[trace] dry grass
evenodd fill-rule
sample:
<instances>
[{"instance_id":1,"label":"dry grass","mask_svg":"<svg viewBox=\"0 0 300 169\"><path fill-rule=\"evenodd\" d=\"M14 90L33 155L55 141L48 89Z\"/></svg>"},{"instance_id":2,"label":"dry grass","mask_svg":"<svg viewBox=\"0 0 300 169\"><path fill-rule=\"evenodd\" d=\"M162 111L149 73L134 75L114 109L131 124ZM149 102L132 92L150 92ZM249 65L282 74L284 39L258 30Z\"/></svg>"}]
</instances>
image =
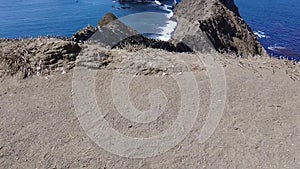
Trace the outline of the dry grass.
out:
<instances>
[{"instance_id":1,"label":"dry grass","mask_svg":"<svg viewBox=\"0 0 300 169\"><path fill-rule=\"evenodd\" d=\"M124 49L129 52L136 52L140 50L144 49L147 47L143 44L131 44L126 42L125 44L120 47L120 48Z\"/></svg>"},{"instance_id":2,"label":"dry grass","mask_svg":"<svg viewBox=\"0 0 300 169\"><path fill-rule=\"evenodd\" d=\"M2 72L0 76L3 76L4 74L13 75L19 72L22 72L24 78L32 74L32 66L30 63L30 59L32 56L29 51L21 48L16 47L11 49L12 51L1 50L0 53L0 68L1 72Z\"/></svg>"},{"instance_id":3,"label":"dry grass","mask_svg":"<svg viewBox=\"0 0 300 169\"><path fill-rule=\"evenodd\" d=\"M54 71L54 70L62 68L67 70L71 68L74 63L76 56L80 50L80 46L73 42L55 38L30 38L26 39L4 39L0 40L0 77L7 75L13 75L18 73L22 73L22 78L25 78L33 74L48 74L50 70Z\"/></svg>"}]
</instances>

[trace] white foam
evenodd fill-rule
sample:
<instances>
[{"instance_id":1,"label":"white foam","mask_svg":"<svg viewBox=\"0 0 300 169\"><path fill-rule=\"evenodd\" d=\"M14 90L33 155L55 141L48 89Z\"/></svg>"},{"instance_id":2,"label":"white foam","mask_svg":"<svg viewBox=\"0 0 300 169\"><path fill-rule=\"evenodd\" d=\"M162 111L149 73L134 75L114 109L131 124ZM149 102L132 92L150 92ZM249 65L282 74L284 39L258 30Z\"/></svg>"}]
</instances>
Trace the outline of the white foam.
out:
<instances>
[{"instance_id":1,"label":"white foam","mask_svg":"<svg viewBox=\"0 0 300 169\"><path fill-rule=\"evenodd\" d=\"M265 33L265 32L258 30L260 31L254 31L254 34L260 38L270 38L270 36L267 36Z\"/></svg>"},{"instance_id":2,"label":"white foam","mask_svg":"<svg viewBox=\"0 0 300 169\"><path fill-rule=\"evenodd\" d=\"M153 1L158 5L159 5L159 6L163 4L157 0Z\"/></svg>"},{"instance_id":3,"label":"white foam","mask_svg":"<svg viewBox=\"0 0 300 169\"><path fill-rule=\"evenodd\" d=\"M172 8L172 6L164 4L157 0L154 1L155 3L156 4L162 8L164 10L168 12L172 12L173 11L169 8Z\"/></svg>"},{"instance_id":4,"label":"white foam","mask_svg":"<svg viewBox=\"0 0 300 169\"><path fill-rule=\"evenodd\" d=\"M164 10L168 12L169 13L165 14L168 19L166 22L166 26L162 27L159 28L162 29L162 33L161 31L160 34L157 38L160 40L167 41L172 38L172 33L173 33L177 25L177 22L170 20L169 20L174 14L171 8L173 7L169 5L166 5L162 3L157 0L153 1L158 5Z\"/></svg>"},{"instance_id":5,"label":"white foam","mask_svg":"<svg viewBox=\"0 0 300 169\"><path fill-rule=\"evenodd\" d=\"M168 41L170 38L171 40L172 34L174 31L177 25L177 22L170 20L169 19L166 23L166 26L165 27L161 27L162 31L160 36L158 36L158 39L165 41Z\"/></svg>"},{"instance_id":6,"label":"white foam","mask_svg":"<svg viewBox=\"0 0 300 169\"><path fill-rule=\"evenodd\" d=\"M280 46L274 45L276 46L271 46L267 47L268 49L273 51L284 50L287 48L285 47Z\"/></svg>"},{"instance_id":7,"label":"white foam","mask_svg":"<svg viewBox=\"0 0 300 169\"><path fill-rule=\"evenodd\" d=\"M170 19L174 14L172 10L169 14L166 14L167 18Z\"/></svg>"}]
</instances>

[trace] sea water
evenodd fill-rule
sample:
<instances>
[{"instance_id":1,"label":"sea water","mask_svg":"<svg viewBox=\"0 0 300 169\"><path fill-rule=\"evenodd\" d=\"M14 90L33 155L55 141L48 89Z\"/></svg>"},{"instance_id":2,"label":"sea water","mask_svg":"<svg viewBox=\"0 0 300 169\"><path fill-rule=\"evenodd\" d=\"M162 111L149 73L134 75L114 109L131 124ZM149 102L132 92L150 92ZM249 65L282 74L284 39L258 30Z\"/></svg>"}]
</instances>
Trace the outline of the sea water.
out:
<instances>
[{"instance_id":1,"label":"sea water","mask_svg":"<svg viewBox=\"0 0 300 169\"><path fill-rule=\"evenodd\" d=\"M238 7L241 15L250 26L257 36L262 44L269 53L277 57L286 57L300 61L300 0L259 0L255 1L245 0L235 0Z\"/></svg>"},{"instance_id":2,"label":"sea water","mask_svg":"<svg viewBox=\"0 0 300 169\"><path fill-rule=\"evenodd\" d=\"M33 37L50 35L51 36L70 36L80 29L90 24L96 26L98 22L108 11L113 13L127 24L137 29L148 36L164 40L170 39L170 32L175 28L176 24L168 19L172 16L172 6L173 0L168 0L154 1L146 3L119 3L118 1L108 0L0 0L0 38L10 38Z\"/></svg>"}]
</instances>

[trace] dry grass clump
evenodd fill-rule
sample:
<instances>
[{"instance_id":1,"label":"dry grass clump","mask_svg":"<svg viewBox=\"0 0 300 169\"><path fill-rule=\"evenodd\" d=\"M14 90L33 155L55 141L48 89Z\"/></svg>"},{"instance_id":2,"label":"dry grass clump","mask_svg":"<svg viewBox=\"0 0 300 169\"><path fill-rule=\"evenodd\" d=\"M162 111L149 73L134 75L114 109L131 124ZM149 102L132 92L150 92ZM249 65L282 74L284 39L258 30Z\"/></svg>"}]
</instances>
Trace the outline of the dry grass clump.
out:
<instances>
[{"instance_id":1,"label":"dry grass clump","mask_svg":"<svg viewBox=\"0 0 300 169\"><path fill-rule=\"evenodd\" d=\"M22 73L22 78L25 78L33 74L47 74L51 71L58 69L62 70L65 69L69 69L76 64L74 62L76 58L81 49L77 43L55 38L30 38L28 39L2 39L0 42L0 76L9 75L13 75L18 73Z\"/></svg>"},{"instance_id":2,"label":"dry grass clump","mask_svg":"<svg viewBox=\"0 0 300 169\"><path fill-rule=\"evenodd\" d=\"M0 76L3 76L4 74L13 75L19 72L23 72L23 76L25 77L30 76L31 73L32 75L32 67L30 63L30 58L32 57L32 53L28 50L26 49L26 45L30 44L31 38L30 40L29 38L27 43L23 43L22 44L23 40L12 40L4 39L6 40L1 40L0 47L1 48L0 53L0 69L1 71Z\"/></svg>"},{"instance_id":3,"label":"dry grass clump","mask_svg":"<svg viewBox=\"0 0 300 169\"><path fill-rule=\"evenodd\" d=\"M126 43L121 46L120 48L124 49L129 52L136 52L143 49L148 48L143 44L131 44L126 42Z\"/></svg>"}]
</instances>

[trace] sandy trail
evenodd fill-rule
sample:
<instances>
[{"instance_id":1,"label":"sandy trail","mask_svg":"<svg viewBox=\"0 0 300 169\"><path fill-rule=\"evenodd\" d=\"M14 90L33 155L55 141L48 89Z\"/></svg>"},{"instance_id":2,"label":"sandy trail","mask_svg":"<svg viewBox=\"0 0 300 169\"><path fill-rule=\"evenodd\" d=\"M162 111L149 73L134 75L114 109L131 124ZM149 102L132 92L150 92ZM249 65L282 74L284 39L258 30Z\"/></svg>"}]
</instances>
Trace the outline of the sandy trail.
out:
<instances>
[{"instance_id":1,"label":"sandy trail","mask_svg":"<svg viewBox=\"0 0 300 169\"><path fill-rule=\"evenodd\" d=\"M79 122L75 112L72 87L73 71L64 74L54 73L46 78L35 76L20 81L17 77L6 77L0 83L0 164L1 168L183 168L297 168L300 164L300 85L299 76L300 68L299 63L294 65L290 62L267 58L256 58L251 60L228 58L215 56L217 61L223 65L226 75L227 86L226 105L221 121L212 136L205 143L200 144L198 140L199 133L206 119L210 101L210 83L205 67L200 63L195 66L193 60L189 63L199 86L200 102L200 110L195 123L186 138L173 148L165 153L154 157L141 159L131 159L110 153L101 148L88 137ZM172 67L172 61L164 63L161 59L165 56L173 56L177 54L148 49L144 49L141 51L128 53L116 50L111 53L112 58L105 67L98 70L95 92L99 106L106 114L105 118L113 128L126 135L138 137L147 137L158 134L172 125L180 108L180 90L171 75L186 71L184 65L177 64L175 69L163 69ZM120 115L113 103L110 89L112 73L117 70L122 73L136 76L130 86L130 100L137 110L148 110L150 105L148 95L153 89L158 88L162 90L167 98L167 105L163 112L164 116L151 123L143 124L132 122ZM144 61L156 63L159 69L140 69L149 66ZM134 55L143 56L148 53L150 55L156 52L162 56L154 55L147 58L143 57L132 59ZM195 58L190 54L178 54L185 58ZM91 46L88 55L98 51ZM119 62L123 55L126 55L127 62Z\"/></svg>"}]
</instances>

